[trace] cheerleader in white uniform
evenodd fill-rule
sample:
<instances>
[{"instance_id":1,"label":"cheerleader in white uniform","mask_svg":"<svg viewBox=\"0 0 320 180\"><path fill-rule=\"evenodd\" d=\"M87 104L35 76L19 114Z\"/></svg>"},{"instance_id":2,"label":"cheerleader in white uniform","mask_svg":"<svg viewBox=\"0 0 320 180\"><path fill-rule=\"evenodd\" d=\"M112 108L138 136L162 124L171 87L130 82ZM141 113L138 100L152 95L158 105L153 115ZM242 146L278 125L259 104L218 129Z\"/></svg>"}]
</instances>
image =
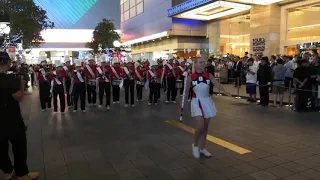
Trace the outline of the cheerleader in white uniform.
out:
<instances>
[{"instance_id":1,"label":"cheerleader in white uniform","mask_svg":"<svg viewBox=\"0 0 320 180\"><path fill-rule=\"evenodd\" d=\"M191 103L191 115L195 118L196 122L196 129L194 137L194 142L192 145L193 155L196 159L200 159L200 153L207 157L211 157L211 154L206 150L205 145L208 129L209 122L210 118L215 117L217 112L213 101L209 94L210 82L214 83L214 87L220 86L222 91L226 94L230 96L230 93L225 91L225 90L215 79L210 73L205 72L206 61L200 57L197 57L193 64L193 68L194 72L188 77L186 87L185 98L188 98L189 90L191 88L193 92Z\"/></svg>"}]
</instances>

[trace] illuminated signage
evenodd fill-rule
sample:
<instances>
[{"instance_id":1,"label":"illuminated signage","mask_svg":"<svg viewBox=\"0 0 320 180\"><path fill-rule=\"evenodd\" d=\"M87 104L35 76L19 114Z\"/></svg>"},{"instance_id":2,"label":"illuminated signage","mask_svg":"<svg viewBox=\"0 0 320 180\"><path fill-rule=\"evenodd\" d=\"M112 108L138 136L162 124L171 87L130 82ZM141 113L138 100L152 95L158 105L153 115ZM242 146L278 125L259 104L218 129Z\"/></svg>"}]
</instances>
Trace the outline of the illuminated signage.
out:
<instances>
[{"instance_id":1,"label":"illuminated signage","mask_svg":"<svg viewBox=\"0 0 320 180\"><path fill-rule=\"evenodd\" d=\"M169 35L167 31L163 32L155 34L148 36L143 37L136 39L128 41L121 43L125 46L128 46L134 44L143 42L152 40L168 36Z\"/></svg>"},{"instance_id":2,"label":"illuminated signage","mask_svg":"<svg viewBox=\"0 0 320 180\"><path fill-rule=\"evenodd\" d=\"M200 6L210 2L214 2L216 0L189 0L185 2L173 7L168 10L167 9L168 16L173 16L177 14L181 13Z\"/></svg>"},{"instance_id":3,"label":"illuminated signage","mask_svg":"<svg viewBox=\"0 0 320 180\"><path fill-rule=\"evenodd\" d=\"M283 1L284 0L239 0L239 2L248 3L256 4L261 5L266 5L275 3Z\"/></svg>"},{"instance_id":4,"label":"illuminated signage","mask_svg":"<svg viewBox=\"0 0 320 180\"><path fill-rule=\"evenodd\" d=\"M183 18L187 19L206 20L210 20L219 18L230 15L249 10L251 7L250 5L246 5L237 3L222 1L216 1L211 3L210 3L188 11L181 14L180 17Z\"/></svg>"},{"instance_id":5,"label":"illuminated signage","mask_svg":"<svg viewBox=\"0 0 320 180\"><path fill-rule=\"evenodd\" d=\"M52 21L57 25L59 25L65 28L66 28L70 27L78 22L84 15L88 13L91 8L99 1L97 0L32 0L36 3L35 4L39 6L47 11L47 15L51 21Z\"/></svg>"},{"instance_id":6,"label":"illuminated signage","mask_svg":"<svg viewBox=\"0 0 320 180\"><path fill-rule=\"evenodd\" d=\"M46 30L41 32L41 35L46 43L82 43L91 42L93 38L93 29L48 29ZM115 31L121 34L121 31L117 30Z\"/></svg>"}]
</instances>

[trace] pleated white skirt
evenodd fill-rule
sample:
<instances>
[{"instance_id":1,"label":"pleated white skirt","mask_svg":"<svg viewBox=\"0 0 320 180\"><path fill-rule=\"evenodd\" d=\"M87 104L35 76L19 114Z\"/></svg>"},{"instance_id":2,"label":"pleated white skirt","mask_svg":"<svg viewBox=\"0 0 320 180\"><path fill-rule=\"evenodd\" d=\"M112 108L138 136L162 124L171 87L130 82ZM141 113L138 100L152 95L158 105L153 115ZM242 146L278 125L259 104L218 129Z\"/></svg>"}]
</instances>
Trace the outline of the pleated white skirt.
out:
<instances>
[{"instance_id":1,"label":"pleated white skirt","mask_svg":"<svg viewBox=\"0 0 320 180\"><path fill-rule=\"evenodd\" d=\"M191 102L191 116L194 117L198 116L202 116L207 119L210 118L215 117L217 112L215 105L213 101L210 97L206 98L193 98Z\"/></svg>"}]
</instances>

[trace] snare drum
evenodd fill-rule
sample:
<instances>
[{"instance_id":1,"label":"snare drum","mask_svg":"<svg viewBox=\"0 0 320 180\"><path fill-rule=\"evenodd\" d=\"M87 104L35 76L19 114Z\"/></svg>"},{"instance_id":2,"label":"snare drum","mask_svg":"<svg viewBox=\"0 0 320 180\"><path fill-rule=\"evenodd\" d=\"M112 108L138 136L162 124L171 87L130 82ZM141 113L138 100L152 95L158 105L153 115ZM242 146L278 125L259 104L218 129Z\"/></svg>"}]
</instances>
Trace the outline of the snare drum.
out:
<instances>
[{"instance_id":1,"label":"snare drum","mask_svg":"<svg viewBox=\"0 0 320 180\"><path fill-rule=\"evenodd\" d=\"M146 83L143 81L136 81L137 86L138 85L142 85L142 86Z\"/></svg>"},{"instance_id":2,"label":"snare drum","mask_svg":"<svg viewBox=\"0 0 320 180\"><path fill-rule=\"evenodd\" d=\"M121 84L121 80L113 80L112 83L112 85L116 85L117 86Z\"/></svg>"},{"instance_id":3,"label":"snare drum","mask_svg":"<svg viewBox=\"0 0 320 180\"><path fill-rule=\"evenodd\" d=\"M179 89L183 88L183 81L181 80L177 80L176 83L176 88Z\"/></svg>"}]
</instances>

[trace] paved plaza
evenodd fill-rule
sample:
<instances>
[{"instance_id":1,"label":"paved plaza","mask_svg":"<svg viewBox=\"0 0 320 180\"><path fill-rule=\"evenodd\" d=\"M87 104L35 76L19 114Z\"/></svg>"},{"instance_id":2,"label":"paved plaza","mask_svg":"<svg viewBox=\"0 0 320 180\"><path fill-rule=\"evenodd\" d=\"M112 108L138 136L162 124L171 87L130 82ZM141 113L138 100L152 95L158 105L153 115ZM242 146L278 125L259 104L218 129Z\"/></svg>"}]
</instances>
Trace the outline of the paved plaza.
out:
<instances>
[{"instance_id":1,"label":"paved plaza","mask_svg":"<svg viewBox=\"0 0 320 180\"><path fill-rule=\"evenodd\" d=\"M192 134L187 130L195 126L195 122L190 116L190 108L187 101L185 109L184 125L169 123L179 119L179 104L161 104L156 107L148 107L146 99L147 93L144 94L146 101L137 103L135 108L123 108L123 102L119 105L113 105L111 110L107 111L103 108L88 108L85 114L80 112L74 113L67 111L65 115L55 114L50 111L42 113L40 109L37 89L29 93L21 104L24 118L28 125L28 160L30 169L41 172L40 180L182 180L274 180L278 179L289 180L295 180L320 179L320 113L298 113L284 109L262 107L246 103L245 101L221 96L213 96L219 114L211 122L207 146L213 157L209 159L202 158L198 161L193 158L191 152ZM231 147L236 146L250 151L249 153L241 154ZM125 99L122 93L121 100Z\"/></svg>"}]
</instances>

